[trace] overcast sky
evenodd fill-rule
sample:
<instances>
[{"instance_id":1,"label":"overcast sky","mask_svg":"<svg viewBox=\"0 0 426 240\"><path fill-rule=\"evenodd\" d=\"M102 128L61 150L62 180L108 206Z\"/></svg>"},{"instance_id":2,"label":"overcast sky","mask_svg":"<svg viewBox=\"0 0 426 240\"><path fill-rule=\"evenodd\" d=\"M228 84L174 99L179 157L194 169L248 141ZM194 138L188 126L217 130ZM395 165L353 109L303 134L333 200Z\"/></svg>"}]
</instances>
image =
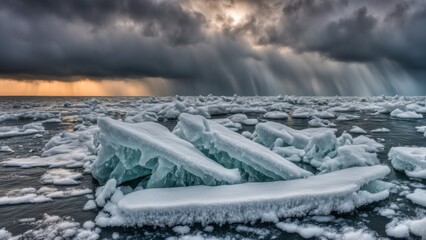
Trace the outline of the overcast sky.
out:
<instances>
[{"instance_id":1,"label":"overcast sky","mask_svg":"<svg viewBox=\"0 0 426 240\"><path fill-rule=\"evenodd\" d=\"M151 94L192 95L207 94L228 95L236 93L240 95L268 95L285 94L308 95L422 95L426 94L426 2L422 0L278 0L265 1L249 0L244 1L152 0L77 0L69 1L47 0L0 0L0 79L9 79L29 82L34 80L77 81L83 79L102 82L111 81L142 82L151 89Z\"/></svg>"}]
</instances>

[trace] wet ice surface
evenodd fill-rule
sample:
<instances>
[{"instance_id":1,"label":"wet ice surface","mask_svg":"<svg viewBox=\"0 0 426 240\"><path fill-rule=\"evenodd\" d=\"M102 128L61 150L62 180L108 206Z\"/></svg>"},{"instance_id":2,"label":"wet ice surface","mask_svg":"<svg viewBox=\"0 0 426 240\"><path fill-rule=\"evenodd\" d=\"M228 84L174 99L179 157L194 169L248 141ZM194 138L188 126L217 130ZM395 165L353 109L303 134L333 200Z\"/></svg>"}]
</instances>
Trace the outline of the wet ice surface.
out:
<instances>
[{"instance_id":1,"label":"wet ice surface","mask_svg":"<svg viewBox=\"0 0 426 240\"><path fill-rule=\"evenodd\" d=\"M407 177L404 172L395 172L388 157L388 153L391 147L402 146L426 147L426 138L415 127L426 125L426 120L419 117L423 110L416 114L408 113L413 108L401 109L405 114L394 112L396 107L406 106L414 102L424 107L424 98L388 98L383 101L379 98L362 100L347 98L343 101L330 98L280 98L272 97L271 99L241 98L235 101L231 99L235 105L218 115L213 114L221 106L187 109L185 111L214 119L223 118L239 113L246 114L247 118L229 127L240 133L245 132L254 133L255 125L242 123L248 119L256 119L260 122L268 120L278 122L296 129L304 129L310 127L308 121L315 117L328 120L336 125L336 137L346 131L356 138L360 134L349 132L355 126L366 131L365 135L385 145L384 151L378 153L379 163L387 165L391 168L391 173L384 179L395 184L388 199L359 208L350 213L330 216L312 216L301 218L280 219L279 224L257 222L245 224L217 225L202 226L198 225L169 228L152 227L132 228L103 228L100 236L112 239L114 237L133 239L143 238L150 239L178 238L188 236L208 238L291 239L299 239L303 237L342 238L354 237L360 239L387 238L386 225L390 223L398 228L391 229L403 234L404 226L403 221L420 219L426 217L426 208L414 202L408 197L417 189L426 189L426 180ZM24 158L40 155L44 146L50 139L63 131L73 132L75 126L81 123L88 125L96 122L97 117L107 116L117 119L127 119L131 122L151 121L155 119L172 131L178 121L174 119L163 120L164 117L176 117L183 111L179 103L156 112L156 116L145 110L154 108L159 104L156 99L138 98L98 98L98 102L85 98L1 98L0 112L11 113L0 121L0 127L21 127L30 123L41 122L45 130L42 134L24 135L0 139L0 147L7 146L15 152L0 151L0 162L12 158ZM46 215L63 217L55 222L80 223L76 229L81 232L86 221L94 221L98 210L82 210L86 203L93 197L93 194L55 198L48 202L36 204L0 205L0 229L4 228L14 235L42 228L46 223ZM57 188L56 192L88 188L94 190L99 185L90 174L85 174L82 167L62 169L55 173L52 169L41 167L32 168L0 167L0 197L6 196L12 191L33 188L37 191L44 187ZM279 111L288 113L288 118L268 116L266 120L264 116L266 111ZM173 105L174 98L159 98L159 102L168 102ZM91 236L95 236L99 230L90 227ZM335 113L337 118L330 118L328 110ZM60 112L61 123L57 121L57 114L51 112ZM386 113L376 113L382 106ZM30 117L24 112L38 112ZM402 104L383 104L387 102L402 102ZM298 108L295 118L290 114ZM250 109L249 103L256 104L255 108ZM390 131L371 131L383 128ZM417 239L412 233L409 238ZM348 112L339 112L342 110L353 110ZM79 172L83 177L76 177ZM60 231L55 228L50 231Z\"/></svg>"}]
</instances>

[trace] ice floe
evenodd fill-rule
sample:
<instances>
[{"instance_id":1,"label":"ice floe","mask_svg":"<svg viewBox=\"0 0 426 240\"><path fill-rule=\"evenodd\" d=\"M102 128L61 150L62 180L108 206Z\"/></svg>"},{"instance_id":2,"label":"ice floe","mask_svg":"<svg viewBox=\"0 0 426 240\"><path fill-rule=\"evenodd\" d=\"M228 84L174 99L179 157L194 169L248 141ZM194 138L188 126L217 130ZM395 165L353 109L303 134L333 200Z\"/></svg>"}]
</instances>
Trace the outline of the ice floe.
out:
<instances>
[{"instance_id":1,"label":"ice floe","mask_svg":"<svg viewBox=\"0 0 426 240\"><path fill-rule=\"evenodd\" d=\"M2 162L1 165L7 167L19 167L23 168L42 167L66 167L70 168L81 167L85 164L83 163L92 161L95 157L91 154L95 149L93 142L93 135L97 128L95 127L88 127L81 126L78 130L71 133L67 132L64 132L50 139L48 143L44 146L41 156L32 156L24 158L16 158L8 159Z\"/></svg>"},{"instance_id":2,"label":"ice floe","mask_svg":"<svg viewBox=\"0 0 426 240\"><path fill-rule=\"evenodd\" d=\"M288 114L284 112L276 111L270 111L272 112L268 112L262 116L265 118L268 119L286 119L288 118Z\"/></svg>"},{"instance_id":3,"label":"ice floe","mask_svg":"<svg viewBox=\"0 0 426 240\"><path fill-rule=\"evenodd\" d=\"M52 215L44 214L42 219L41 219L31 224L34 225L34 228L25 232L25 233L14 236L9 232L3 229L0 229L0 239L10 240L29 239L62 239L85 240L96 240L100 238L101 229L95 225L92 221L87 221L82 224L75 221L69 217L61 217Z\"/></svg>"},{"instance_id":4,"label":"ice floe","mask_svg":"<svg viewBox=\"0 0 426 240\"><path fill-rule=\"evenodd\" d=\"M411 201L424 207L426 207L426 190L420 189L415 189L415 191L413 193L406 195L407 198L411 200Z\"/></svg>"},{"instance_id":5,"label":"ice floe","mask_svg":"<svg viewBox=\"0 0 426 240\"><path fill-rule=\"evenodd\" d=\"M0 152L12 153L15 151L12 149L8 146L1 146L0 148Z\"/></svg>"},{"instance_id":6,"label":"ice floe","mask_svg":"<svg viewBox=\"0 0 426 240\"><path fill-rule=\"evenodd\" d=\"M395 109L389 114L393 117L399 118L402 119L419 119L423 118L423 115L421 114L419 114L413 111L405 111L405 112L399 109Z\"/></svg>"},{"instance_id":7,"label":"ice floe","mask_svg":"<svg viewBox=\"0 0 426 240\"><path fill-rule=\"evenodd\" d=\"M42 184L64 185L76 185L80 182L77 180L82 178L82 174L65 169L49 169L46 173L42 175L41 180Z\"/></svg>"},{"instance_id":8,"label":"ice floe","mask_svg":"<svg viewBox=\"0 0 426 240\"><path fill-rule=\"evenodd\" d=\"M6 121L19 120L35 120L33 121L40 120L45 120L53 118L57 119L61 116L60 112L54 112L44 111L40 112L36 111L26 111L28 112L12 113L4 113L0 112L0 122Z\"/></svg>"},{"instance_id":9,"label":"ice floe","mask_svg":"<svg viewBox=\"0 0 426 240\"><path fill-rule=\"evenodd\" d=\"M311 127L333 127L336 125L334 124L328 120L324 119L321 119L317 117L314 117L314 118L309 121L308 120L308 125Z\"/></svg>"},{"instance_id":10,"label":"ice floe","mask_svg":"<svg viewBox=\"0 0 426 240\"><path fill-rule=\"evenodd\" d=\"M337 138L332 129L323 128L296 130L282 124L273 122L267 122L258 124L253 135L254 140L270 148L275 152L295 162L302 161L308 163L317 169L322 172L328 172L355 166L368 166L378 164L377 156L375 152L382 150L384 146L369 138L364 136L360 136L354 139L348 133L343 133L341 137Z\"/></svg>"},{"instance_id":11,"label":"ice floe","mask_svg":"<svg viewBox=\"0 0 426 240\"><path fill-rule=\"evenodd\" d=\"M357 126L353 126L349 131L349 132L359 134L365 134L368 132L363 129Z\"/></svg>"},{"instance_id":12,"label":"ice floe","mask_svg":"<svg viewBox=\"0 0 426 240\"><path fill-rule=\"evenodd\" d=\"M386 128L376 128L378 129L374 129L369 132L373 133L381 133L390 132L390 130Z\"/></svg>"},{"instance_id":13,"label":"ice floe","mask_svg":"<svg viewBox=\"0 0 426 240\"><path fill-rule=\"evenodd\" d=\"M426 179L426 148L422 147L392 147L389 152L388 155L392 165L396 170L403 171L410 177L421 178Z\"/></svg>"},{"instance_id":14,"label":"ice floe","mask_svg":"<svg viewBox=\"0 0 426 240\"><path fill-rule=\"evenodd\" d=\"M423 239L426 238L426 218L422 218L424 219L412 220L401 220L395 219L391 222L386 225L386 234L391 237L400 238L408 238L410 237L410 233Z\"/></svg>"},{"instance_id":15,"label":"ice floe","mask_svg":"<svg viewBox=\"0 0 426 240\"><path fill-rule=\"evenodd\" d=\"M3 138L15 137L19 136L30 135L44 132L44 128L42 124L40 123L30 123L21 127L21 128L13 126L14 127L0 127L0 139Z\"/></svg>"},{"instance_id":16,"label":"ice floe","mask_svg":"<svg viewBox=\"0 0 426 240\"><path fill-rule=\"evenodd\" d=\"M196 186L172 188L163 188L147 189L134 192L123 196L118 189L96 218L96 223L100 226L142 226L146 225L163 226L190 225L196 223L206 225L212 223L222 224L260 220L268 222L278 222L279 218L285 217L302 216L307 214L320 215L327 215L333 212L349 212L360 206L388 198L389 192L385 186L376 180L381 179L390 172L388 167L379 165L370 167L356 167L325 174L310 177L306 179L300 179L262 183L249 183L215 186Z\"/></svg>"}]
</instances>

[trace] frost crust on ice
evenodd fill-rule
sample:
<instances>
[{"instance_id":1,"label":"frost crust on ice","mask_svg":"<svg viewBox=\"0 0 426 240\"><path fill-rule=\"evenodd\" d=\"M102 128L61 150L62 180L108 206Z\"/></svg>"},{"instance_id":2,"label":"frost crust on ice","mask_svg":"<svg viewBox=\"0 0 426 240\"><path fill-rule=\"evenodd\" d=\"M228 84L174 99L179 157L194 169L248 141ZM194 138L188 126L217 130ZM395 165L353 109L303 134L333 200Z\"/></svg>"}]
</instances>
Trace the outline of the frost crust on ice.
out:
<instances>
[{"instance_id":1,"label":"frost crust on ice","mask_svg":"<svg viewBox=\"0 0 426 240\"><path fill-rule=\"evenodd\" d=\"M240 175L238 169L227 169L205 156L197 149L193 145L171 133L167 128L159 124L152 122L145 122L133 124L125 123L115 120L107 118L102 118L98 120L98 125L101 131L96 138L100 143L100 147L97 158L91 166L93 176L103 184L109 179L116 179L118 184L131 180L142 178L141 183L143 187L164 187L183 186L203 184L207 185L230 184L237 183L241 181Z\"/></svg>"},{"instance_id":2,"label":"frost crust on ice","mask_svg":"<svg viewBox=\"0 0 426 240\"><path fill-rule=\"evenodd\" d=\"M96 223L100 226L142 226L146 225L165 226L185 225L199 223L206 225L212 223L223 224L227 223L246 222L258 220L269 222L278 222L278 218L311 215L327 215L333 212L349 212L360 206L385 199L389 196L389 191L381 183L374 180L381 179L391 171L388 167L378 165L370 167L355 167L321 175L313 176L306 179L300 179L262 183L247 183L231 185L224 185L212 187L208 186L196 186L173 188L149 189L137 191L120 198L111 197L112 201L106 204L103 210L96 218Z\"/></svg>"},{"instance_id":3,"label":"frost crust on ice","mask_svg":"<svg viewBox=\"0 0 426 240\"><path fill-rule=\"evenodd\" d=\"M263 146L242 136L242 135L234 132L226 128L214 121L208 120L200 116L191 115L182 113L179 117L179 120L173 132L180 137L190 142L220 164L228 168L239 168L243 181L263 181L300 178L312 175L312 173L302 169L294 164Z\"/></svg>"}]
</instances>

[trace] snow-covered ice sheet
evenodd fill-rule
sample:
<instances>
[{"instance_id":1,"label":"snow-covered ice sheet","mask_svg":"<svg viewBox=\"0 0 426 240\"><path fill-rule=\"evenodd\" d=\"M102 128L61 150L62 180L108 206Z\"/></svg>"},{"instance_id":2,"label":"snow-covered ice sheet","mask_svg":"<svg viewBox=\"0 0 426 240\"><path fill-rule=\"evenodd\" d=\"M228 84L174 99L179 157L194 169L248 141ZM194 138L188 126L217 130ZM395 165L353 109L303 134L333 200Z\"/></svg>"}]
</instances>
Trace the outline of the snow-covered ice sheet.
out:
<instances>
[{"instance_id":1,"label":"snow-covered ice sheet","mask_svg":"<svg viewBox=\"0 0 426 240\"><path fill-rule=\"evenodd\" d=\"M421 178L426 179L426 147L392 147L389 152L388 156L391 161L391 163L396 170L403 171L410 177Z\"/></svg>"},{"instance_id":2,"label":"snow-covered ice sheet","mask_svg":"<svg viewBox=\"0 0 426 240\"><path fill-rule=\"evenodd\" d=\"M228 169L203 155L200 151L191 144L173 134L165 127L157 123L147 122L132 124L122 122L108 118L102 118L97 122L101 131L97 138L101 146L97 158L91 167L93 176L103 184L109 179L116 179L119 184L124 182L142 177L149 178L141 181L144 187L160 187L183 186L202 184L210 185L239 183L241 179L238 169Z\"/></svg>"},{"instance_id":3,"label":"snow-covered ice sheet","mask_svg":"<svg viewBox=\"0 0 426 240\"><path fill-rule=\"evenodd\" d=\"M173 132L180 137L190 142L224 166L228 168L233 168L238 167L244 181L262 181L301 178L309 176L313 174L304 170L263 146L228 129L214 121L205 119L201 116L182 114L179 117L179 121Z\"/></svg>"},{"instance_id":4,"label":"snow-covered ice sheet","mask_svg":"<svg viewBox=\"0 0 426 240\"><path fill-rule=\"evenodd\" d=\"M356 167L302 179L261 183L247 183L231 185L224 185L212 187L208 186L197 186L173 188L149 189L137 191L124 196L116 193L111 197L112 201L106 204L102 212L96 217L96 223L100 226L140 226L147 225L166 226L185 225L197 223L206 224L213 223L222 224L227 223L246 222L259 220L277 223L279 218L284 217L302 216L307 214L318 215L327 215L334 211L339 212L349 212L360 206L388 198L389 193L382 181L374 181L383 178L391 171L387 166L378 165L370 167Z\"/></svg>"}]
</instances>

